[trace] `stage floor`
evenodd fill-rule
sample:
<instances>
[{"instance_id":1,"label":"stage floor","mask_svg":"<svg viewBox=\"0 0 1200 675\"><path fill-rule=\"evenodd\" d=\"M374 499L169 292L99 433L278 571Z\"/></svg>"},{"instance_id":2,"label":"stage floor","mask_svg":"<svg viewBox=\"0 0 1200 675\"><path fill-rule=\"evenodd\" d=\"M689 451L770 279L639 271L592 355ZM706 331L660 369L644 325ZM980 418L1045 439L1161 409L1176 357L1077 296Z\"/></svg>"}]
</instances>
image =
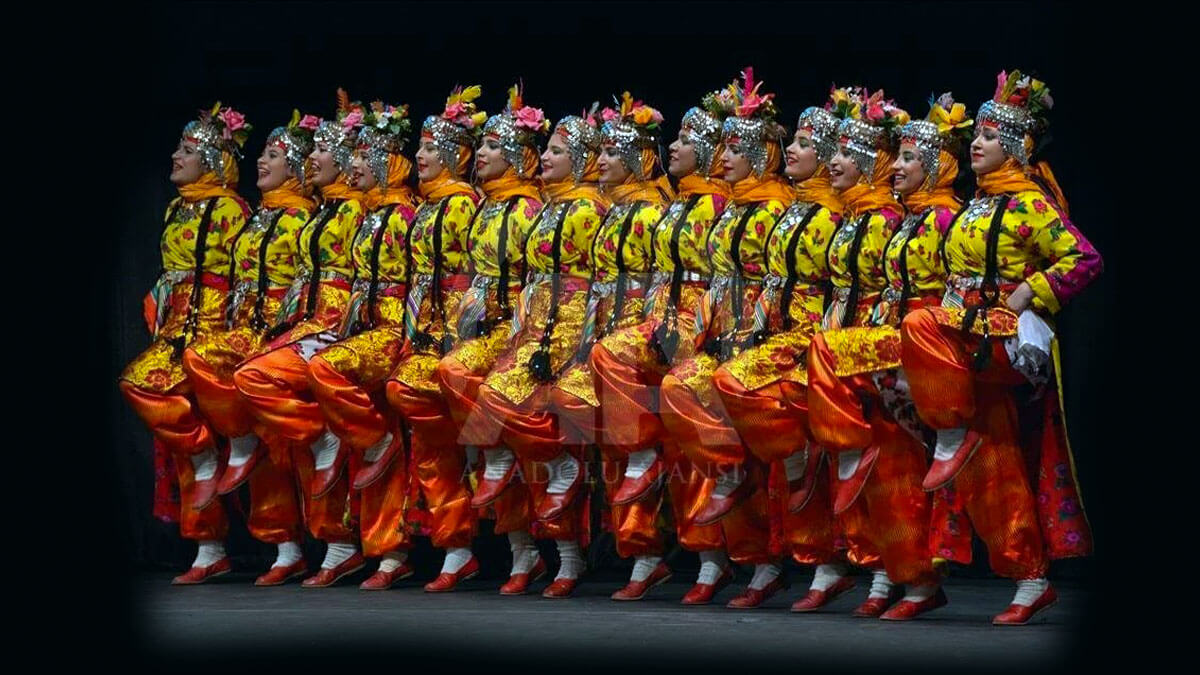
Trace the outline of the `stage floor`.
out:
<instances>
[{"instance_id":1,"label":"stage floor","mask_svg":"<svg viewBox=\"0 0 1200 675\"><path fill-rule=\"evenodd\" d=\"M678 604L692 579L679 578L654 589L641 602L614 602L607 597L622 584L614 577L582 584L572 600L548 600L539 595L547 580L533 584L537 593L522 597L502 597L497 592L500 580L471 580L451 594L426 594L414 576L388 592L367 592L356 589L363 573L353 576L355 583L327 589L302 590L297 583L275 588L253 588L253 574L233 574L198 587L171 587L169 574L140 575L134 582L138 640L151 652L185 658L227 655L230 651L261 656L271 653L303 654L404 652L421 658L463 663L543 663L559 654L580 666L655 664L720 666L765 663L844 666L849 664L989 668L1048 668L1059 664L1074 653L1091 593L1078 587L1058 585L1059 604L1025 627L992 627L989 617L1005 608L1014 588L1006 580L948 580L948 606L905 624L853 618L848 613L865 598L870 577L858 577L858 586L818 613L792 614L787 607L806 590L810 577L798 575L791 586L755 610L729 610L722 605L740 591L738 586L727 587L709 607L684 607ZM750 576L742 573L736 583L745 584Z\"/></svg>"}]
</instances>

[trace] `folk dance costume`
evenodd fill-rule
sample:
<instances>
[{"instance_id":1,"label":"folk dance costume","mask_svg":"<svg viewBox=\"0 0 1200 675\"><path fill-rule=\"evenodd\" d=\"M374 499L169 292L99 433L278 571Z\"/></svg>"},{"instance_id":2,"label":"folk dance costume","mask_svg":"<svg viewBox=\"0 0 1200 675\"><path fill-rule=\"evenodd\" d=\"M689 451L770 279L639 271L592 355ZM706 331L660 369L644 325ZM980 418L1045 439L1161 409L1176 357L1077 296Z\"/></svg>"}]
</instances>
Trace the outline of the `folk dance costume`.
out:
<instances>
[{"instance_id":1,"label":"folk dance costume","mask_svg":"<svg viewBox=\"0 0 1200 675\"><path fill-rule=\"evenodd\" d=\"M417 200L407 184L413 164L401 154L410 127L406 106L396 107L374 102L364 115L351 170L367 213L352 242L353 276L349 305L338 336L344 338L317 353L308 363L309 386L328 428L341 442L335 462L360 467L353 473L352 488L357 492L357 515L363 555L382 558L377 572L359 587L368 590L383 590L414 572L406 563L412 529L406 521L410 483L406 462L396 460L403 455L404 438L384 397L384 383L400 360L411 254L408 238Z\"/></svg>"},{"instance_id":2,"label":"folk dance costume","mask_svg":"<svg viewBox=\"0 0 1200 675\"><path fill-rule=\"evenodd\" d=\"M970 148L979 192L945 234L943 258L950 277L942 304L909 312L901 324L901 359L920 419L938 432L934 458L923 484L926 490L940 490L939 498L960 505L987 547L993 572L1017 580L1018 590L1010 606L992 621L999 625L1020 625L1056 602L1056 593L1045 578L1049 559L1089 554L1092 538L1080 502L1057 394L1058 350L1049 318L1100 274L1102 263L1099 254L1067 218L1067 205L1047 164L1030 165L1030 154L1051 102L1046 85L1015 72L1000 74L994 98L982 105L977 116L979 131ZM1017 402L1013 388L1034 384L1035 399ZM954 532L934 526L935 552L951 548L938 538ZM1038 432L1021 437L1021 427Z\"/></svg>"},{"instance_id":3,"label":"folk dance costume","mask_svg":"<svg viewBox=\"0 0 1200 675\"><path fill-rule=\"evenodd\" d=\"M793 199L793 193L780 174L782 128L776 121L772 94L760 94L751 68L745 69L742 84L735 82L709 99L727 111L723 126L726 177L732 183L732 199L709 234L706 248L712 267L712 280L696 311L695 355L675 367L662 379L660 413L671 439L701 474L713 480L712 489L688 507L696 525L719 524L729 558L738 563L755 565L754 575L745 591L727 604L730 608L747 609L756 607L784 586L777 551L771 551L766 468L748 454L712 382L715 369L748 347L753 328L754 312L767 270L766 250L770 234ZM746 165L743 174L735 179L735 157ZM657 458L650 471L663 471L662 458Z\"/></svg>"},{"instance_id":4,"label":"folk dance costume","mask_svg":"<svg viewBox=\"0 0 1200 675\"><path fill-rule=\"evenodd\" d=\"M467 231L467 249L472 278L470 289L459 306L455 321L459 342L437 365L437 381L450 415L457 440L476 449L483 446L489 459L471 508L491 508L495 516L494 533L508 535L513 558L511 579L500 588L503 595L523 594L530 580L546 574L545 562L538 555L530 530L530 495L525 485L516 486L497 500L486 498L488 483L497 477L497 456L508 450L492 447L495 437L477 444L470 432L461 431L475 412L478 389L502 352L508 347L526 268L525 244L542 210L542 199L534 179L539 164L538 139L550 129L542 110L525 104L521 87L513 86L505 110L487 119L476 158L476 174L481 180L485 197ZM516 467L511 454L498 458L504 473Z\"/></svg>"},{"instance_id":5,"label":"folk dance costume","mask_svg":"<svg viewBox=\"0 0 1200 675\"><path fill-rule=\"evenodd\" d=\"M699 473L679 451L658 416L658 389L668 369L694 356L694 314L711 272L705 248L708 234L729 201L731 190L723 175L721 133L724 110L714 104L708 108L693 107L684 114L678 139L672 146L671 172L679 177L678 194L654 230L652 254L653 273L640 324L614 331L600 339L590 352L599 419L598 443L606 463L604 474L618 494L627 473L631 473L631 488L643 475L628 471L630 455L654 458L660 444L666 465L666 486L679 545L700 553L703 565L697 583L684 597L683 604L706 604L734 576L723 549L724 543L719 525L696 526L689 512L703 490L712 490L712 480ZM656 520L663 496L655 489L642 498L610 504L617 551L623 557L644 556L643 567L656 567L665 547ZM647 588L646 577L633 581ZM632 596L640 597L645 591L636 588ZM685 165L683 155L692 157Z\"/></svg>"},{"instance_id":6,"label":"folk dance costume","mask_svg":"<svg viewBox=\"0 0 1200 675\"><path fill-rule=\"evenodd\" d=\"M312 536L329 544L319 572L301 583L304 588L327 587L366 564L357 546L357 533L353 519L346 518L350 488L338 462L340 441L327 427L309 384L308 362L316 352L337 340L348 308L354 268L352 248L364 214L363 194L350 183L350 162L365 109L359 103L352 104L340 89L337 120L322 120L314 134L312 181L320 193L321 205L299 232L300 269L283 299L276 324L267 332L267 350L241 364L234 373L234 383L254 418L254 433L267 443L270 461L280 465L289 454L304 497L305 525Z\"/></svg>"},{"instance_id":7,"label":"folk dance costume","mask_svg":"<svg viewBox=\"0 0 1200 675\"><path fill-rule=\"evenodd\" d=\"M881 259L884 286L864 324L819 332L813 339L808 360L810 426L815 439L836 455L839 474L833 502L836 513L860 504L865 511L868 537L881 556L884 570L877 570L871 593L854 615L904 621L945 604L938 573L934 570L929 549L930 501L919 485L927 468L922 426L917 421L900 363L899 322L907 312L940 302L945 283L939 243L960 205L952 190L958 171L959 136L970 131L971 120L965 118L965 109L946 94L934 105L927 120L909 122L898 129L899 158L892 168L918 173L922 181L900 189L907 215L888 240ZM872 296L878 280L875 262L859 256L854 285ZM844 145L865 175L884 157L869 155L870 146L854 145L851 137ZM867 118L874 116L873 105L885 113L884 120L904 117L901 111L887 111L887 101L862 102ZM890 586L905 583L909 593L894 607L887 609L897 599Z\"/></svg>"},{"instance_id":8,"label":"folk dance costume","mask_svg":"<svg viewBox=\"0 0 1200 675\"><path fill-rule=\"evenodd\" d=\"M411 470L429 514L430 538L434 547L448 550L440 575L424 587L426 591L451 591L459 580L478 574L479 566L469 547L477 528L476 514L471 507L464 452L436 378L437 364L459 338L456 319L461 302L469 293L471 281L467 251L468 234L480 199L466 179L477 134L487 115L474 107L480 87L455 88L441 114L428 116L423 123L417 157L422 200L408 235L411 257L404 323L406 341L398 365L386 380L386 399L410 431Z\"/></svg>"},{"instance_id":9,"label":"folk dance costume","mask_svg":"<svg viewBox=\"0 0 1200 675\"><path fill-rule=\"evenodd\" d=\"M160 246L163 272L144 302L146 324L155 340L122 371L118 385L123 395L155 437L156 466L174 466L180 499L178 514L170 513L171 519L178 520L182 537L200 541L198 555L189 571L173 580L177 585L198 583L231 570L223 545L229 527L225 512L213 489L223 459L214 430L202 414L182 363L184 348L213 332L224 329L231 285L230 268L235 243L250 217L250 208L234 191L238 179L237 158L251 128L240 113L219 103L184 128L178 150L173 154L174 168L172 176L181 194L168 205ZM157 476L156 495L170 492L170 476L164 471Z\"/></svg>"},{"instance_id":10,"label":"folk dance costume","mask_svg":"<svg viewBox=\"0 0 1200 675\"><path fill-rule=\"evenodd\" d=\"M806 351L830 297L829 268L825 255L842 218L842 203L830 184L828 163L836 148L838 119L826 109L810 107L798 117L796 140L788 149L788 165L784 173L795 181L796 198L770 234L766 247L767 274L754 312L753 345L715 370L713 383L749 453L764 466L770 467L771 491L777 494L772 503L772 523L781 548L798 563L818 566L808 595L796 604L795 611L811 611L829 602L849 581L839 583L844 556L836 547L838 528L829 507L829 473L823 450L808 434L805 367Z\"/></svg>"},{"instance_id":11,"label":"folk dance costume","mask_svg":"<svg viewBox=\"0 0 1200 675\"><path fill-rule=\"evenodd\" d=\"M497 527L525 532L533 519L532 489L543 501L561 486L548 479L546 469L519 465L514 450L525 454L525 448L540 442L558 452L558 429L549 413L551 376L570 365L579 346L588 300L591 245L610 203L596 187L600 135L593 115L586 113L583 117L567 116L556 125L543 160L546 203L529 232L524 249L527 282L514 311L508 348L496 359L494 366L481 381L452 377L450 368L443 368L443 386L463 408L462 441L483 451L486 469L475 493L475 505L492 507L497 515ZM556 539L563 562L556 581L543 592L549 597L569 596L582 569L582 558L570 543L579 541L583 515L576 502L536 525L539 536ZM540 562L527 543L520 561L514 556L514 574L502 592L524 593ZM476 391L472 402L465 399L460 392ZM517 472L540 480L518 480ZM552 177L545 173L548 166L554 167Z\"/></svg>"},{"instance_id":12,"label":"folk dance costume","mask_svg":"<svg viewBox=\"0 0 1200 675\"><path fill-rule=\"evenodd\" d=\"M291 122L270 132L259 164L259 185L263 191L260 207L234 244L231 264L233 289L227 310L225 328L195 340L183 353L183 364L200 410L216 434L229 439L230 452L227 464L217 480L208 481L206 488L220 494L231 493L248 480L251 500L246 526L255 539L278 546L278 555L269 571L256 580L256 586L279 585L308 571L300 547L303 534L302 497L298 494L291 459L287 454L270 455L253 432L253 418L232 381L235 368L243 361L261 352L265 344L265 333L277 318L283 296L297 274L298 233L315 209L315 200L311 197L309 155L313 150L312 133L318 118L294 113Z\"/></svg>"}]
</instances>

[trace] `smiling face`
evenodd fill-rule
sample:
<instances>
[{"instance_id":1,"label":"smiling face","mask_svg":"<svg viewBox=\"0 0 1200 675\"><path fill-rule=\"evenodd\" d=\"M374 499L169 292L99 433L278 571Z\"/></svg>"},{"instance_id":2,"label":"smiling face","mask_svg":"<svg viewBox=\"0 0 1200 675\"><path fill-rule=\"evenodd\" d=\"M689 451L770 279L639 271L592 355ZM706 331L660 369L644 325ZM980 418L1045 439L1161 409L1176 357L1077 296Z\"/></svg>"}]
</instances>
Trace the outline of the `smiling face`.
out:
<instances>
[{"instance_id":1,"label":"smiling face","mask_svg":"<svg viewBox=\"0 0 1200 675\"><path fill-rule=\"evenodd\" d=\"M286 151L274 143L266 146L257 161L257 178L256 185L260 191L265 192L278 188L287 179L295 175L287 161Z\"/></svg>"},{"instance_id":2,"label":"smiling face","mask_svg":"<svg viewBox=\"0 0 1200 675\"><path fill-rule=\"evenodd\" d=\"M337 178L340 172L334 159L332 149L327 142L318 142L309 156L312 162L312 181L315 186L322 187L332 184Z\"/></svg>"},{"instance_id":3,"label":"smiling face","mask_svg":"<svg viewBox=\"0 0 1200 675\"><path fill-rule=\"evenodd\" d=\"M681 129L676 140L669 147L669 157L668 170L674 177L683 177L696 172L699 168L696 147L692 141L692 131L688 129Z\"/></svg>"},{"instance_id":4,"label":"smiling face","mask_svg":"<svg viewBox=\"0 0 1200 675\"><path fill-rule=\"evenodd\" d=\"M985 125L981 125L970 147L970 159L972 171L978 176L992 172L999 168L1006 158L1000 142L999 132L995 128Z\"/></svg>"},{"instance_id":5,"label":"smiling face","mask_svg":"<svg viewBox=\"0 0 1200 675\"><path fill-rule=\"evenodd\" d=\"M181 138L175 152L171 155L172 163L172 170L170 176L171 182L176 185L185 185L197 182L204 173L204 169L198 144L185 138Z\"/></svg>"},{"instance_id":6,"label":"smiling face","mask_svg":"<svg viewBox=\"0 0 1200 675\"><path fill-rule=\"evenodd\" d=\"M816 148L812 140L812 129L800 128L795 131L792 143L786 149L786 164L784 174L795 181L802 181L807 179L815 173L819 165Z\"/></svg>"},{"instance_id":7,"label":"smiling face","mask_svg":"<svg viewBox=\"0 0 1200 675\"><path fill-rule=\"evenodd\" d=\"M350 172L350 181L357 189L365 191L377 186L378 182L374 174L369 168L366 157L365 152L361 150L356 150L352 156Z\"/></svg>"},{"instance_id":8,"label":"smiling face","mask_svg":"<svg viewBox=\"0 0 1200 675\"><path fill-rule=\"evenodd\" d=\"M423 135L416 153L418 176L421 181L429 181L441 174L443 167L435 142L430 136Z\"/></svg>"},{"instance_id":9,"label":"smiling face","mask_svg":"<svg viewBox=\"0 0 1200 675\"><path fill-rule=\"evenodd\" d=\"M475 172L479 180L485 181L500 177L510 165L504 158L499 138L493 134L485 135L475 153Z\"/></svg>"},{"instance_id":10,"label":"smiling face","mask_svg":"<svg viewBox=\"0 0 1200 675\"><path fill-rule=\"evenodd\" d=\"M897 158L891 167L894 171L893 184L895 191L902 195L907 195L919 189L925 180L926 176L916 145L910 142L902 142Z\"/></svg>"},{"instance_id":11,"label":"smiling face","mask_svg":"<svg viewBox=\"0 0 1200 675\"><path fill-rule=\"evenodd\" d=\"M741 140L733 136L727 140L723 157L724 178L730 183L737 183L750 175L751 169L749 158L744 154Z\"/></svg>"},{"instance_id":12,"label":"smiling face","mask_svg":"<svg viewBox=\"0 0 1200 675\"><path fill-rule=\"evenodd\" d=\"M571 175L572 166L567 143L559 133L555 133L549 139L546 150L541 154L541 177L545 183L554 183L564 181Z\"/></svg>"},{"instance_id":13,"label":"smiling face","mask_svg":"<svg viewBox=\"0 0 1200 675\"><path fill-rule=\"evenodd\" d=\"M610 142L604 142L602 147L598 163L601 183L613 185L625 182L633 174L622 161L615 145Z\"/></svg>"},{"instance_id":14,"label":"smiling face","mask_svg":"<svg viewBox=\"0 0 1200 675\"><path fill-rule=\"evenodd\" d=\"M829 167L832 187L836 190L841 191L848 189L860 181L862 174L844 145L840 143L837 151L829 162Z\"/></svg>"}]
</instances>

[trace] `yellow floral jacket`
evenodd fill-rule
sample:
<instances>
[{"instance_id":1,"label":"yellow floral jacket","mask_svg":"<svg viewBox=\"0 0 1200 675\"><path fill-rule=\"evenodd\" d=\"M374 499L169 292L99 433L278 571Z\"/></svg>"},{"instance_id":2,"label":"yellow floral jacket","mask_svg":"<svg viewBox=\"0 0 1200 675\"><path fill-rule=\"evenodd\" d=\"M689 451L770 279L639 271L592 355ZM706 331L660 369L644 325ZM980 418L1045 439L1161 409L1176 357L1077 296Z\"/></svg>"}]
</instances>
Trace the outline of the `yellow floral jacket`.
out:
<instances>
[{"instance_id":1,"label":"yellow floral jacket","mask_svg":"<svg viewBox=\"0 0 1200 675\"><path fill-rule=\"evenodd\" d=\"M273 323L280 306L279 300L296 277L298 256L298 232L311 215L307 208L279 207L271 209L259 208L235 241L231 263L231 277L234 281L232 300L228 312L230 326L254 323L264 327ZM265 272L265 283L261 287L266 292L260 317L255 315L255 304L260 288L260 278Z\"/></svg>"},{"instance_id":2,"label":"yellow floral jacket","mask_svg":"<svg viewBox=\"0 0 1200 675\"><path fill-rule=\"evenodd\" d=\"M884 258L886 246L901 222L902 214L890 208L886 207L878 210L843 218L828 249L828 264L833 291L833 298L823 318L823 329L828 330L839 327L855 274L850 258L856 236L863 227L857 260L858 300L852 325L860 325L867 320L880 292L886 285Z\"/></svg>"},{"instance_id":3,"label":"yellow floral jacket","mask_svg":"<svg viewBox=\"0 0 1200 675\"><path fill-rule=\"evenodd\" d=\"M473 195L454 194L436 201L427 201L418 208L412 223L409 238L412 254L411 284L407 291L405 322L405 331L409 341L421 335L414 347L417 351L431 354L440 353L445 342L458 340L454 319L460 301L470 284L470 261L466 252L469 228L476 212L478 201ZM441 289L432 289L435 263L440 265Z\"/></svg>"},{"instance_id":4,"label":"yellow floral jacket","mask_svg":"<svg viewBox=\"0 0 1200 675\"><path fill-rule=\"evenodd\" d=\"M342 333L346 335L355 331L356 327L375 325L402 326L403 320L405 281L408 275L409 241L410 224L415 216L413 209L400 204L387 204L366 215L354 238L351 248L353 267L353 280L351 297ZM375 305L371 307L370 289L373 277L375 282Z\"/></svg>"}]
</instances>

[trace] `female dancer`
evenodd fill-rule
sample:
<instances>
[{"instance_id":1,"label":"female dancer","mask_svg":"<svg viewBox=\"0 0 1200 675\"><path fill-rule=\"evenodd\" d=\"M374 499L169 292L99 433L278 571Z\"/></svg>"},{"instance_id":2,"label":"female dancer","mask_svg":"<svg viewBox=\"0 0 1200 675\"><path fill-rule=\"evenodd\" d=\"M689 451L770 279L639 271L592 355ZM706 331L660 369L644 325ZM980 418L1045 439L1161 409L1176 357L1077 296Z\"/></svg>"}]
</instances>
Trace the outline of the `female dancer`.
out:
<instances>
[{"instance_id":1,"label":"female dancer","mask_svg":"<svg viewBox=\"0 0 1200 675\"><path fill-rule=\"evenodd\" d=\"M1017 591L1010 606L992 620L996 625L1022 625L1057 601L1046 575L1049 559L1088 554L1092 540L1079 498L1055 387L1045 392L1051 377L1058 378L1058 349L1048 319L1092 281L1103 269L1099 254L1067 218L1067 203L1046 163L1030 164L1035 139L1044 127L1044 113L1053 102L1044 83L1015 72L1000 73L993 98L982 105L977 116L979 130L971 146L971 166L977 177L978 193L944 236L943 258L950 275L942 305L911 311L901 323L901 358L920 419L938 432L933 462L922 484L928 490L949 487L987 547L993 572L1017 580ZM1037 435L1021 439L1013 387L1032 382L1043 393L1039 405L1022 405L1027 415L1032 407ZM1031 456L1023 457L1022 444Z\"/></svg>"},{"instance_id":2,"label":"female dancer","mask_svg":"<svg viewBox=\"0 0 1200 675\"><path fill-rule=\"evenodd\" d=\"M175 584L196 584L231 570L223 545L228 525L223 507L214 498L220 459L213 430L202 417L182 365L182 353L188 344L222 327L224 321L233 244L249 219L250 209L234 190L238 179L237 159L251 128L242 114L219 103L185 126L173 158L170 178L181 194L168 205L161 243L163 273L145 300L145 319L155 341L126 367L118 380L121 392L153 434L156 444L156 496L169 491L167 467L174 465L181 497L178 518L182 537L199 541L198 555L188 572L173 579Z\"/></svg>"}]
</instances>

